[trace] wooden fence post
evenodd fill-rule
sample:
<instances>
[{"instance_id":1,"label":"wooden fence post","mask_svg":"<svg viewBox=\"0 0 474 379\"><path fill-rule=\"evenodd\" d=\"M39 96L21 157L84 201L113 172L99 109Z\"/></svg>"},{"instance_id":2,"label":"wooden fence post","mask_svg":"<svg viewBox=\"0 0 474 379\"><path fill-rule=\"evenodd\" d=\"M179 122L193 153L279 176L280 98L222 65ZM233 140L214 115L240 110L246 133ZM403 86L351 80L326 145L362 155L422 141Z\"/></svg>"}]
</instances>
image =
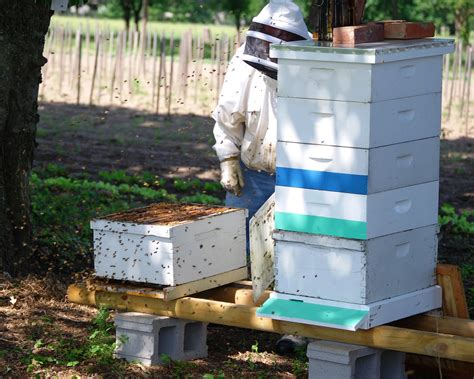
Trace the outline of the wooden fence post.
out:
<instances>
[{"instance_id":1,"label":"wooden fence post","mask_svg":"<svg viewBox=\"0 0 474 379\"><path fill-rule=\"evenodd\" d=\"M76 104L78 105L80 104L81 88L81 75L82 49L82 41L81 28L79 28L77 32L78 47L77 54L77 95Z\"/></svg>"},{"instance_id":2,"label":"wooden fence post","mask_svg":"<svg viewBox=\"0 0 474 379\"><path fill-rule=\"evenodd\" d=\"M466 103L467 103L466 109L465 128L465 133L466 137L469 137L470 133L469 124L470 102L471 83L472 75L472 50L473 50L472 46L469 46L468 58L467 67L468 76L467 89Z\"/></svg>"},{"instance_id":3,"label":"wooden fence post","mask_svg":"<svg viewBox=\"0 0 474 379\"><path fill-rule=\"evenodd\" d=\"M216 55L217 69L216 84L215 91L216 89L215 98L216 103L218 102L219 98L220 85L221 65L221 48L222 44L221 43L221 39L217 39L219 40L216 40Z\"/></svg>"},{"instance_id":4,"label":"wooden fence post","mask_svg":"<svg viewBox=\"0 0 474 379\"><path fill-rule=\"evenodd\" d=\"M62 92L64 77L64 59L65 41L66 37L64 28L62 28L61 33L60 51L59 54L59 95L61 96Z\"/></svg>"},{"instance_id":5,"label":"wooden fence post","mask_svg":"<svg viewBox=\"0 0 474 379\"><path fill-rule=\"evenodd\" d=\"M159 110L161 94L161 87L164 91L165 105L166 105L167 93L167 80L166 57L166 35L164 31L162 31L160 46L160 61L158 77L157 89L156 110L156 114L159 114ZM162 83L163 80L163 85Z\"/></svg>"},{"instance_id":6,"label":"wooden fence post","mask_svg":"<svg viewBox=\"0 0 474 379\"><path fill-rule=\"evenodd\" d=\"M460 87L462 86L460 94L460 100L459 117L462 119L465 101L464 102L467 88L468 76L469 72L468 67L469 53L470 45L467 45L466 48L465 64L464 75L460 75L461 84Z\"/></svg>"},{"instance_id":7,"label":"wooden fence post","mask_svg":"<svg viewBox=\"0 0 474 379\"><path fill-rule=\"evenodd\" d=\"M445 78L444 86L443 91L444 89L444 101L446 107L446 103L445 103L448 99L449 90L450 72L450 64L451 54L446 54L445 57L446 58L445 62L445 66L444 70Z\"/></svg>"},{"instance_id":8,"label":"wooden fence post","mask_svg":"<svg viewBox=\"0 0 474 379\"><path fill-rule=\"evenodd\" d=\"M115 89L115 84L117 72L118 69L119 71L120 65L119 67L122 51L123 36L125 32L119 32L118 31L114 65L111 73L110 96L110 103L114 102L113 101L113 96Z\"/></svg>"},{"instance_id":9,"label":"wooden fence post","mask_svg":"<svg viewBox=\"0 0 474 379\"><path fill-rule=\"evenodd\" d=\"M93 70L92 76L90 93L89 100L89 105L93 105L93 96L96 78L97 74L100 45L100 33L98 38L95 39L95 54Z\"/></svg>"},{"instance_id":10,"label":"wooden fence post","mask_svg":"<svg viewBox=\"0 0 474 379\"><path fill-rule=\"evenodd\" d=\"M457 78L455 89L455 94L454 96L455 98L460 96L462 80L462 66L463 46L463 42L461 39L458 43L459 45L458 58L456 63L458 67L457 72L458 77Z\"/></svg>"},{"instance_id":11,"label":"wooden fence post","mask_svg":"<svg viewBox=\"0 0 474 379\"><path fill-rule=\"evenodd\" d=\"M196 104L198 100L199 90L199 85L201 80L202 70L204 55L204 46L201 42L201 38L198 34L197 38L197 42L196 67L194 75L195 77L195 90L194 103Z\"/></svg>"},{"instance_id":12,"label":"wooden fence post","mask_svg":"<svg viewBox=\"0 0 474 379\"><path fill-rule=\"evenodd\" d=\"M449 120L451 115L451 110L453 101L455 86L455 79L457 76L457 64L456 64L460 46L459 43L456 46L454 54L453 73L452 80L449 97L448 108L447 120Z\"/></svg>"},{"instance_id":13,"label":"wooden fence post","mask_svg":"<svg viewBox=\"0 0 474 379\"><path fill-rule=\"evenodd\" d=\"M173 91L172 86L174 82L173 78L174 74L174 60L175 44L174 35L173 31L171 35L170 48L171 59L170 74L169 79L168 96L168 100L167 111L168 117L170 116L171 112L171 107L172 97Z\"/></svg>"}]
</instances>

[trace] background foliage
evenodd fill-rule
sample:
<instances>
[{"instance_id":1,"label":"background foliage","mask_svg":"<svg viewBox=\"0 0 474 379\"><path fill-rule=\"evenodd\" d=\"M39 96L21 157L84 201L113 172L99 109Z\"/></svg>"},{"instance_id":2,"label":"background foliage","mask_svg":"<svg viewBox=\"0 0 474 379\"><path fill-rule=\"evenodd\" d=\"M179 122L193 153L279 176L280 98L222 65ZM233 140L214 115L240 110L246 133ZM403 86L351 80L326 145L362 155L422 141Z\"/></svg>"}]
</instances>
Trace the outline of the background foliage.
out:
<instances>
[{"instance_id":1,"label":"background foliage","mask_svg":"<svg viewBox=\"0 0 474 379\"><path fill-rule=\"evenodd\" d=\"M474 0L367 0L366 15L367 20L399 19L433 21L438 29L444 26L448 27L452 35L457 28L459 34L467 38L471 29L474 15ZM174 0L150 0L149 11L149 20L164 21L162 20L209 23L216 22L234 24L238 18L240 24L248 24L251 20L267 2L267 0L200 0L191 2ZM121 0L108 0L99 5L98 12L102 17L120 18L122 14L121 7ZM307 16L312 0L295 0Z\"/></svg>"}]
</instances>

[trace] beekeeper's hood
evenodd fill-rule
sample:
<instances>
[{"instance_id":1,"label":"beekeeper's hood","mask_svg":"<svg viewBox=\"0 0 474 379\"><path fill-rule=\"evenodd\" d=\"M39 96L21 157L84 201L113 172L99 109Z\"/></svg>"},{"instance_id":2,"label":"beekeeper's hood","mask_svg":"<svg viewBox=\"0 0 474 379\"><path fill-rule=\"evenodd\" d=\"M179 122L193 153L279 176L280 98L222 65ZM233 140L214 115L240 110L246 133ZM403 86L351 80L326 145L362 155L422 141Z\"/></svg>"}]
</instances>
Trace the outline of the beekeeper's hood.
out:
<instances>
[{"instance_id":1,"label":"beekeeper's hood","mask_svg":"<svg viewBox=\"0 0 474 379\"><path fill-rule=\"evenodd\" d=\"M263 9L258 16L253 19L246 36L246 44L243 57L244 61L272 78L277 79L278 66L277 59L269 57L270 44L275 43L279 44L286 42L311 39L301 11L297 5L291 0L271 0Z\"/></svg>"}]
</instances>

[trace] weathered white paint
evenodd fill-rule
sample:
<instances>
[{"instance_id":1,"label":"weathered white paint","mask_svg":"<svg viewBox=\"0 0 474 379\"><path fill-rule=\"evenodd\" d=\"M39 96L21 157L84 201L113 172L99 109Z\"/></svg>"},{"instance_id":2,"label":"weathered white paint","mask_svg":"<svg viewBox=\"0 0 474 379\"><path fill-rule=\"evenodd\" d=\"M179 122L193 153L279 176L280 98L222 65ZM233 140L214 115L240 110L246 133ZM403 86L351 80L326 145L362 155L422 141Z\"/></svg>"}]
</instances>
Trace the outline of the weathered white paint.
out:
<instances>
[{"instance_id":1,"label":"weathered white paint","mask_svg":"<svg viewBox=\"0 0 474 379\"><path fill-rule=\"evenodd\" d=\"M441 128L441 93L432 93L431 94L374 103L364 103L324 100L303 99L278 97L278 141L362 148L372 148L439 136Z\"/></svg>"},{"instance_id":2,"label":"weathered white paint","mask_svg":"<svg viewBox=\"0 0 474 379\"><path fill-rule=\"evenodd\" d=\"M158 284L172 286L190 282L240 268L246 266L246 239L245 226L246 210L235 210L233 211L175 225L141 225L103 220L97 220L90 222L94 233L95 268L97 276L114 279Z\"/></svg>"},{"instance_id":3,"label":"weathered white paint","mask_svg":"<svg viewBox=\"0 0 474 379\"><path fill-rule=\"evenodd\" d=\"M275 290L282 293L320 298L337 301L361 304L367 304L423 289L432 286L436 283L435 274L437 258L437 225L412 230L365 241L345 240L338 238L315 236L312 241L308 234L288 232L273 234L276 241L276 251L275 262L276 271Z\"/></svg>"},{"instance_id":4,"label":"weathered white paint","mask_svg":"<svg viewBox=\"0 0 474 379\"><path fill-rule=\"evenodd\" d=\"M442 68L443 64L442 55L402 61L398 61L375 65L369 64L329 62L298 60L279 59L279 69L278 92L280 97L360 102L364 103L376 102L442 92Z\"/></svg>"},{"instance_id":5,"label":"weathered white paint","mask_svg":"<svg viewBox=\"0 0 474 379\"><path fill-rule=\"evenodd\" d=\"M283 212L363 222L367 222L367 239L375 238L386 235L436 224L438 217L438 209L439 181L431 182L368 195L359 195L326 191L310 190L276 186L276 212Z\"/></svg>"},{"instance_id":6,"label":"weathered white paint","mask_svg":"<svg viewBox=\"0 0 474 379\"><path fill-rule=\"evenodd\" d=\"M309 297L289 295L277 293L272 293L271 298L283 299L290 301L302 301L308 303L345 309L365 310L369 312L366 318L359 323L356 328L350 330L364 329L366 330L395 321L435 309L440 308L442 304L442 291L440 286L433 286L428 288L366 305L361 305L341 302L331 301ZM302 318L300 319L289 318L277 316L273 316L272 319L295 322L320 326L337 328L337 326L327 323L316 323Z\"/></svg>"},{"instance_id":7,"label":"weathered white paint","mask_svg":"<svg viewBox=\"0 0 474 379\"><path fill-rule=\"evenodd\" d=\"M264 292L274 282L274 252L275 244L272 235L275 224L274 219L275 195L272 195L255 214L250 221L250 246L251 276L254 302L256 302Z\"/></svg>"}]
</instances>

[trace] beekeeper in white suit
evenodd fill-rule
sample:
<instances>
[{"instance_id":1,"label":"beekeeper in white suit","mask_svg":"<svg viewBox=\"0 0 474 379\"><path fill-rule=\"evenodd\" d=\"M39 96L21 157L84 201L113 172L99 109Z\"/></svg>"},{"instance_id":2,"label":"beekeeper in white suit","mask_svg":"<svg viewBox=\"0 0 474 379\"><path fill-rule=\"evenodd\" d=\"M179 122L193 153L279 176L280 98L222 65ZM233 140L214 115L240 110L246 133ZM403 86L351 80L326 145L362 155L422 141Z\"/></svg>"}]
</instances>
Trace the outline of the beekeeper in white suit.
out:
<instances>
[{"instance_id":1,"label":"beekeeper in white suit","mask_svg":"<svg viewBox=\"0 0 474 379\"><path fill-rule=\"evenodd\" d=\"M269 197L275 192L275 175L277 128L276 110L277 104L277 85L278 67L277 60L269 57L269 45L308 39L310 36L300 8L290 0L271 0L252 21L246 36L246 43L237 50L229 65L217 106L212 115L215 121L214 134L216 142L214 148L220 161L221 171L221 183L227 191L226 206L248 208L250 219ZM287 338L284 342L292 343Z\"/></svg>"},{"instance_id":2,"label":"beekeeper in white suit","mask_svg":"<svg viewBox=\"0 0 474 379\"><path fill-rule=\"evenodd\" d=\"M276 59L269 58L269 44L309 39L309 34L299 7L290 0L271 0L253 20L248 32L245 44L237 50L229 65L218 104L212 115L215 121L214 134L216 141L214 148L221 163L221 183L228 192L226 200L226 205L248 208L251 217L274 191L275 181L274 177L277 130L276 112L277 102L276 96L278 67Z\"/></svg>"}]
</instances>

